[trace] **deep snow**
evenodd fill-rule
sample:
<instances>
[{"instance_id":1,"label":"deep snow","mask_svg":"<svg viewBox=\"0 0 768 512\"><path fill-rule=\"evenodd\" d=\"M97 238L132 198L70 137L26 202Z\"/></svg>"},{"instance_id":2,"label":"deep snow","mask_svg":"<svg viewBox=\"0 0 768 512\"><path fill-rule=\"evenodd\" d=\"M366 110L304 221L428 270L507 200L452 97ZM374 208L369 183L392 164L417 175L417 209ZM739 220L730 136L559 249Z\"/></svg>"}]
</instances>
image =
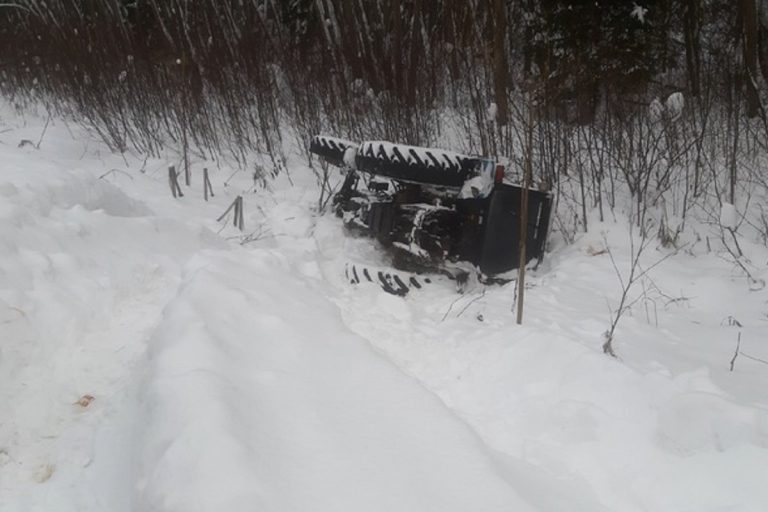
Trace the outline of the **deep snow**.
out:
<instances>
[{"instance_id":1,"label":"deep snow","mask_svg":"<svg viewBox=\"0 0 768 512\"><path fill-rule=\"evenodd\" d=\"M403 299L386 294L373 285L348 286L343 277L346 261L386 264L371 241L345 237L336 218L314 214L317 197L311 176L299 163L292 167L293 186L281 179L255 190L248 172L193 160L193 182L182 200L171 199L166 168L176 161L110 154L84 132L54 119L38 149L19 140L39 141L44 120L19 117L5 106L0 112L0 511L261 510L603 510L768 511L768 365L740 356L728 371L740 332L742 353L768 361L768 290L752 290L736 269L702 240L653 269L645 293L616 330L617 361L599 350L621 288L605 249L606 240L620 266L630 259L626 221L593 222L591 231L567 247L555 238L547 261L529 277L524 326L514 325L513 285L473 289L461 296L445 280ZM241 192L245 200L247 244L237 230L214 221ZM768 278L766 248L742 241L762 278ZM199 172L204 164L211 168L215 198L203 202ZM646 255L649 263L664 257L666 249L653 246Z\"/></svg>"}]
</instances>

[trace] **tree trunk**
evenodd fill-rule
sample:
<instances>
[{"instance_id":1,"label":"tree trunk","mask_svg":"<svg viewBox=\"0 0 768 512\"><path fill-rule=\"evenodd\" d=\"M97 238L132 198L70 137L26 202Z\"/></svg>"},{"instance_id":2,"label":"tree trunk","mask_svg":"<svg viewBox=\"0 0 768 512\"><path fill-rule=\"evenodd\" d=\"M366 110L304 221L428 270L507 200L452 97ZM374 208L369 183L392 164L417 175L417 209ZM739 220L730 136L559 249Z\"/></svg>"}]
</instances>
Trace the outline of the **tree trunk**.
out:
<instances>
[{"instance_id":1,"label":"tree trunk","mask_svg":"<svg viewBox=\"0 0 768 512\"><path fill-rule=\"evenodd\" d=\"M768 84L768 20L761 19L758 29L758 56L760 67L764 81ZM768 12L768 1L764 0L762 5L765 5L764 9Z\"/></svg>"},{"instance_id":2,"label":"tree trunk","mask_svg":"<svg viewBox=\"0 0 768 512\"><path fill-rule=\"evenodd\" d=\"M422 17L422 4L421 0L414 0L413 5L410 40L410 57L408 63L407 104L409 108L416 108L417 89L418 71L420 67L419 58L419 52L423 47L421 43Z\"/></svg>"},{"instance_id":3,"label":"tree trunk","mask_svg":"<svg viewBox=\"0 0 768 512\"><path fill-rule=\"evenodd\" d=\"M401 44L403 35L402 30L402 22L401 15L400 0L391 0L390 21L392 27L393 43L391 58L392 65L394 66L394 88L395 94L398 98L402 98L404 89L403 84L403 63L402 48Z\"/></svg>"},{"instance_id":4,"label":"tree trunk","mask_svg":"<svg viewBox=\"0 0 768 512\"><path fill-rule=\"evenodd\" d=\"M746 88L746 94L747 116L754 119L759 113L760 101L757 86L757 33L758 24L757 11L755 0L740 0L739 4L743 31L743 44L746 78L745 82Z\"/></svg>"},{"instance_id":5,"label":"tree trunk","mask_svg":"<svg viewBox=\"0 0 768 512\"><path fill-rule=\"evenodd\" d=\"M686 61L689 89L689 93L695 97L699 95L700 89L700 0L686 0L686 10L684 20L684 28Z\"/></svg>"},{"instance_id":6,"label":"tree trunk","mask_svg":"<svg viewBox=\"0 0 768 512\"><path fill-rule=\"evenodd\" d=\"M507 124L508 114L507 95L508 73L508 68L504 43L506 31L506 12L504 0L494 0L493 5L493 56L494 78L494 89L497 108L497 122L499 126L503 126Z\"/></svg>"}]
</instances>

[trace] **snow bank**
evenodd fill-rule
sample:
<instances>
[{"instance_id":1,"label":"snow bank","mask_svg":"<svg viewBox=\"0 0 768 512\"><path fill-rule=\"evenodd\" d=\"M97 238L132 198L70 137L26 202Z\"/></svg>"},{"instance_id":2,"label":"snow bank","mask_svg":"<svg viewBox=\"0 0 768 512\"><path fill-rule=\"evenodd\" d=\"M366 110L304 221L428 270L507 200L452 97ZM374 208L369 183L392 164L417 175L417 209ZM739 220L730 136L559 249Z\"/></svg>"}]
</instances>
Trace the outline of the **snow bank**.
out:
<instances>
[{"instance_id":1,"label":"snow bank","mask_svg":"<svg viewBox=\"0 0 768 512\"><path fill-rule=\"evenodd\" d=\"M40 150L19 149L11 137L38 137L43 124L3 129L0 151L3 167L0 177L0 404L0 510L131 511L133 491L132 456L136 401L137 372L149 336L163 305L174 295L181 267L189 256L204 247L221 247L227 244L197 223L190 223L157 213L168 200L156 181L138 172L138 167L109 175L109 168L125 168L125 163L117 154L98 158L78 147L64 127L52 122ZM137 197L146 185L159 192L146 198L165 200L152 206ZM26 135L25 130L37 131L36 136Z\"/></svg>"},{"instance_id":2,"label":"snow bank","mask_svg":"<svg viewBox=\"0 0 768 512\"><path fill-rule=\"evenodd\" d=\"M617 298L618 285L608 256L591 256L586 249L598 241L586 239L557 257L542 274L529 275L524 326L515 326L511 311L515 286L479 289L464 296L446 296L444 289L427 289L404 300L384 296L371 287L354 289L341 300L345 322L417 378L467 421L489 446L510 457L515 481L526 481L524 497L540 510L733 510L757 512L768 509L768 491L764 482L768 469L768 416L765 389L768 378L764 365L747 359L737 360L737 372L728 372L728 363L733 356L737 331L723 322L730 312L749 323L740 329L755 357L765 357L764 327L759 304L768 294L755 295L742 283L729 282L727 269L714 257L680 257L657 268L653 280L663 289L689 298L680 305L649 292L645 303L637 289L638 306L623 319L616 334L620 361L605 356L600 349L601 334L609 324L604 305ZM630 260L619 240L627 234L619 228L609 239L618 265ZM525 462L535 469L516 470Z\"/></svg>"},{"instance_id":3,"label":"snow bank","mask_svg":"<svg viewBox=\"0 0 768 512\"><path fill-rule=\"evenodd\" d=\"M674 120L680 117L684 108L685 104L685 100L684 96L682 92L676 92L669 95L665 102L665 107L668 115Z\"/></svg>"},{"instance_id":4,"label":"snow bank","mask_svg":"<svg viewBox=\"0 0 768 512\"><path fill-rule=\"evenodd\" d=\"M658 98L654 98L649 105L649 115L652 121L657 122L664 118L673 121L677 120L681 116L685 106L685 98L682 92L676 92L669 95L665 100L663 104Z\"/></svg>"},{"instance_id":5,"label":"snow bank","mask_svg":"<svg viewBox=\"0 0 768 512\"><path fill-rule=\"evenodd\" d=\"M201 510L414 510L530 510L497 468L491 453L445 406L344 327L336 306L326 299L318 278L298 277L279 252L265 251L199 257L189 268L179 295L166 309L151 344L140 488L140 510L190 511Z\"/></svg>"}]
</instances>

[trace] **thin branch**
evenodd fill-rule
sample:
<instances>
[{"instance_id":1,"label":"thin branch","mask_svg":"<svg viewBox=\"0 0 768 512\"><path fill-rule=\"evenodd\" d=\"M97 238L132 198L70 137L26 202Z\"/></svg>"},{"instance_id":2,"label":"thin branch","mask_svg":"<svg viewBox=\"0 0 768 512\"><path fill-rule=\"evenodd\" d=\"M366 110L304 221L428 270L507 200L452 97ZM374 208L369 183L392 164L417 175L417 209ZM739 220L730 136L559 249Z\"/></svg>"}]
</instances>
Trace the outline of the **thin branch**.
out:
<instances>
[{"instance_id":1,"label":"thin branch","mask_svg":"<svg viewBox=\"0 0 768 512\"><path fill-rule=\"evenodd\" d=\"M4 8L6 7L11 8L15 8L27 11L28 12L33 12L32 10L25 6L17 4L7 3L2 3L1 5L0 3L0 8Z\"/></svg>"},{"instance_id":2,"label":"thin branch","mask_svg":"<svg viewBox=\"0 0 768 512\"><path fill-rule=\"evenodd\" d=\"M486 290L484 288L481 293L468 302L457 315L456 318L460 317L468 308L471 304L482 298L485 294Z\"/></svg>"},{"instance_id":3,"label":"thin branch","mask_svg":"<svg viewBox=\"0 0 768 512\"><path fill-rule=\"evenodd\" d=\"M738 333L737 341L737 345L732 359L730 362L730 369L731 373L734 369L734 366L736 359L739 354L740 343L741 337L741 332Z\"/></svg>"},{"instance_id":4,"label":"thin branch","mask_svg":"<svg viewBox=\"0 0 768 512\"><path fill-rule=\"evenodd\" d=\"M742 356L751 360L762 363L768 365L768 360L766 360L752 356L742 352L739 352Z\"/></svg>"}]
</instances>

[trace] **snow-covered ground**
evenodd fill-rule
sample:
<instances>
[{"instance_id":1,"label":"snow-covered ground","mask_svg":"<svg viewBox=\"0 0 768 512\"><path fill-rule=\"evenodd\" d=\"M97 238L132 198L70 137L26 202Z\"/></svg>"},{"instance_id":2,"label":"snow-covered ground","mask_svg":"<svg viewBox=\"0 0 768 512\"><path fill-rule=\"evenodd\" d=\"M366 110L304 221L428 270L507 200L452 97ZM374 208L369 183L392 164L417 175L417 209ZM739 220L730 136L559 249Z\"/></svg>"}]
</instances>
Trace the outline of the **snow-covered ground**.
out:
<instances>
[{"instance_id":1,"label":"snow-covered ground","mask_svg":"<svg viewBox=\"0 0 768 512\"><path fill-rule=\"evenodd\" d=\"M193 181L182 199L171 198L166 167L179 161L112 155L82 130L53 119L42 138L44 119L20 117L4 106L0 120L0 511L211 511L215 510L550 511L768 511L768 364L768 305L768 289L752 290L738 270L706 242L706 226L685 250L655 267L633 296L640 298L619 325L614 342L619 360L604 355L600 347L621 287L605 247L606 241L622 271L630 259L626 221L593 222L591 231L568 247L556 240L546 262L529 277L524 325L514 324L513 286L477 287L461 296L445 281L400 299L372 285L348 286L343 273L347 260L385 263L370 241L345 237L336 218L314 214L317 196L310 173L296 163L290 176L255 189L248 173L209 163L215 198L203 201L200 161L193 161ZM215 222L238 194L244 194L246 241L230 224ZM759 278L768 279L766 248L741 240ZM645 256L649 265L665 256L667 250L652 245ZM741 353L729 371L739 335Z\"/></svg>"}]
</instances>

